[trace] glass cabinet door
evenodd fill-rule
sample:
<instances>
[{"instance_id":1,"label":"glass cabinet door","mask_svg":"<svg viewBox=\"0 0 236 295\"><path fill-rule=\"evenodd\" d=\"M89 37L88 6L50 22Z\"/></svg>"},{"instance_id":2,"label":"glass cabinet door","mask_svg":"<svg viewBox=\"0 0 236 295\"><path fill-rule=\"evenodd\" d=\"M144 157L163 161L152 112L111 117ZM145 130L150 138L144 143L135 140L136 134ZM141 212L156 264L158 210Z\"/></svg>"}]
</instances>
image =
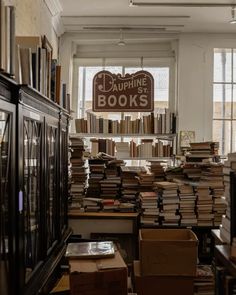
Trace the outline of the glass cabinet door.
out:
<instances>
[{"instance_id":1,"label":"glass cabinet door","mask_svg":"<svg viewBox=\"0 0 236 295\"><path fill-rule=\"evenodd\" d=\"M59 211L60 217L60 235L62 236L64 232L67 227L67 216L68 196L68 134L66 129L62 128L61 133L61 143L60 150L61 148L60 159L60 173L61 185L60 189L61 189L59 205L60 205L60 213Z\"/></svg>"},{"instance_id":2,"label":"glass cabinet door","mask_svg":"<svg viewBox=\"0 0 236 295\"><path fill-rule=\"evenodd\" d=\"M12 153L11 155L12 137L12 114L5 112L0 110L0 286L1 294L9 294L11 293L10 289L12 289L9 284L11 275L12 243L12 234L13 236L11 225L12 212L13 208L11 208L12 204L11 197L12 199L12 193L11 186L14 186L14 179L13 182L10 178L11 172L11 161Z\"/></svg>"},{"instance_id":3,"label":"glass cabinet door","mask_svg":"<svg viewBox=\"0 0 236 295\"><path fill-rule=\"evenodd\" d=\"M46 231L47 249L50 250L57 238L57 234L56 229L58 221L57 216L57 208L58 186L58 182L59 184L57 172L58 160L58 152L59 148L58 143L58 127L48 126L46 128L46 152L47 166L46 178L48 182L47 184L46 205Z\"/></svg>"},{"instance_id":4,"label":"glass cabinet door","mask_svg":"<svg viewBox=\"0 0 236 295\"><path fill-rule=\"evenodd\" d=\"M43 253L40 252L42 240L40 234L41 232L40 199L41 192L44 185L41 180L42 178L41 171L42 167L42 123L29 119L24 119L24 147L23 151L24 157L24 216L25 242L24 241L25 260L25 277L27 282L32 272L37 265L41 258Z\"/></svg>"}]
</instances>

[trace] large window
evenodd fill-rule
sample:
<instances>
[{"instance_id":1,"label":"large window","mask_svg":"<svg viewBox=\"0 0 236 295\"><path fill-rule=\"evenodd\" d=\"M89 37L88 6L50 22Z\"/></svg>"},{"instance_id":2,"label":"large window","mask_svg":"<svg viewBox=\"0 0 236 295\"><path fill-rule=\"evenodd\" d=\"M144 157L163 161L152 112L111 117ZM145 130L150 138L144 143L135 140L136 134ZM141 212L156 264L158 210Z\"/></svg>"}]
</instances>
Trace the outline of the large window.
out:
<instances>
[{"instance_id":1,"label":"large window","mask_svg":"<svg viewBox=\"0 0 236 295\"><path fill-rule=\"evenodd\" d=\"M109 66L103 67L101 66L80 66L78 73L79 78L78 89L78 117L86 117L86 111L91 110L92 106L92 83L94 75L98 72L104 69L116 74L121 73L119 74L133 73L142 69L139 67ZM162 109L169 108L169 102L170 90L169 92L170 68L168 67L143 67L143 70L149 71L153 75L154 79L154 105L155 111ZM97 113L98 116L102 116L103 118L116 119L120 119L121 113L110 113ZM136 116L140 116L140 113L134 113L130 115L132 115L134 119Z\"/></svg>"},{"instance_id":2,"label":"large window","mask_svg":"<svg viewBox=\"0 0 236 295\"><path fill-rule=\"evenodd\" d=\"M225 156L227 153L236 151L236 103L235 105L236 99L236 49L214 49L214 70L213 93L213 140L220 142L220 153Z\"/></svg>"}]
</instances>

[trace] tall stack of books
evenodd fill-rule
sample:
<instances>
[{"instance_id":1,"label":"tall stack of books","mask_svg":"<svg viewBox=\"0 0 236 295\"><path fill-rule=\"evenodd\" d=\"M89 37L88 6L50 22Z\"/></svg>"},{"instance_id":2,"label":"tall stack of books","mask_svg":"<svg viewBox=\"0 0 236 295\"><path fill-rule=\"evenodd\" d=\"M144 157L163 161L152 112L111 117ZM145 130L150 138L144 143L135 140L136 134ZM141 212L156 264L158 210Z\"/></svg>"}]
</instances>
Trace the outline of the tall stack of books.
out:
<instances>
[{"instance_id":1,"label":"tall stack of books","mask_svg":"<svg viewBox=\"0 0 236 295\"><path fill-rule=\"evenodd\" d=\"M210 190L208 186L209 185L205 185L197 184L195 188L195 192L197 197L196 207L197 211L197 214L198 226L213 226L214 215L213 210L213 201L211 193L210 195Z\"/></svg>"},{"instance_id":2,"label":"tall stack of books","mask_svg":"<svg viewBox=\"0 0 236 295\"><path fill-rule=\"evenodd\" d=\"M167 165L164 162L160 161L148 161L150 164L148 166L152 174L154 174L154 181L161 181L165 180L165 176L164 165Z\"/></svg>"},{"instance_id":3,"label":"tall stack of books","mask_svg":"<svg viewBox=\"0 0 236 295\"><path fill-rule=\"evenodd\" d=\"M161 221L162 225L178 226L179 224L180 219L180 215L178 215L179 205L178 186L177 184L172 182L165 181L163 182L154 182L153 186L154 190L158 192L159 197L160 213Z\"/></svg>"},{"instance_id":4,"label":"tall stack of books","mask_svg":"<svg viewBox=\"0 0 236 295\"><path fill-rule=\"evenodd\" d=\"M236 172L236 153L229 153L228 156L227 161L224 161L223 174L224 174L223 179L225 189L224 196L225 194L226 209L226 213L222 218L222 224L220 227L220 235L221 237L224 241L225 242L229 244L231 241L231 204L230 183L230 173L232 172Z\"/></svg>"},{"instance_id":5,"label":"tall stack of books","mask_svg":"<svg viewBox=\"0 0 236 295\"><path fill-rule=\"evenodd\" d=\"M187 185L183 184L178 186L178 189L180 201L179 212L181 216L181 225L185 226L188 225L194 226L197 225L197 219L195 211L195 208L196 196L194 193L193 188L191 185Z\"/></svg>"},{"instance_id":6,"label":"tall stack of books","mask_svg":"<svg viewBox=\"0 0 236 295\"><path fill-rule=\"evenodd\" d=\"M146 171L145 167L139 166L122 166L121 169L121 177L122 181L121 192L121 200L129 202L134 204L138 206L139 183L137 176L141 173L145 173Z\"/></svg>"},{"instance_id":7,"label":"tall stack of books","mask_svg":"<svg viewBox=\"0 0 236 295\"><path fill-rule=\"evenodd\" d=\"M107 162L105 167L104 174L104 179L100 181L101 193L101 198L111 198L118 199L120 196L121 181L120 172L120 165L124 162L122 161L117 160L113 159L115 160L109 161Z\"/></svg>"},{"instance_id":8,"label":"tall stack of books","mask_svg":"<svg viewBox=\"0 0 236 295\"><path fill-rule=\"evenodd\" d=\"M157 193L152 191L147 191L145 192L140 192L139 196L140 200L141 209L142 211L141 220L140 220L142 224L153 224L151 225L159 224L158 218L159 218L158 198Z\"/></svg>"},{"instance_id":9,"label":"tall stack of books","mask_svg":"<svg viewBox=\"0 0 236 295\"><path fill-rule=\"evenodd\" d=\"M85 191L87 176L84 157L83 158L84 148L84 144L83 139L74 137L70 137L71 146L71 156L70 160L71 164L71 198L72 196L71 208L80 208L82 204L83 199L85 196Z\"/></svg>"},{"instance_id":10,"label":"tall stack of books","mask_svg":"<svg viewBox=\"0 0 236 295\"><path fill-rule=\"evenodd\" d=\"M219 163L219 164L215 163L211 163L209 167L204 171L202 173L201 181L206 181L208 184L210 188L213 200L214 225L215 226L219 226L221 223L222 219L222 215L224 215L226 211L226 203L224 195L223 171L223 165Z\"/></svg>"},{"instance_id":11,"label":"tall stack of books","mask_svg":"<svg viewBox=\"0 0 236 295\"><path fill-rule=\"evenodd\" d=\"M86 194L86 197L95 197L100 196L101 191L100 188L100 181L104 178L105 166L106 161L101 159L89 159L88 161L89 165L89 169L90 173L89 172L88 186Z\"/></svg>"}]
</instances>

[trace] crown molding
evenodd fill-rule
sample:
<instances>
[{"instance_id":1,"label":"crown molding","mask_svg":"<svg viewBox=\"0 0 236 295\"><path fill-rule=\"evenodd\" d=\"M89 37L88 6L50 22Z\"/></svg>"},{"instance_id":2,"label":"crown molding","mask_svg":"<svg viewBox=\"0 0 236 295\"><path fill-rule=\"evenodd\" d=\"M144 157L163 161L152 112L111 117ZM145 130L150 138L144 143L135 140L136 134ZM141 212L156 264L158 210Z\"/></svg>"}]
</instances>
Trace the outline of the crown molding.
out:
<instances>
[{"instance_id":1,"label":"crown molding","mask_svg":"<svg viewBox=\"0 0 236 295\"><path fill-rule=\"evenodd\" d=\"M60 1L61 0L44 0L44 1L50 12L52 16L56 16L56 15L61 13L62 11L62 7Z\"/></svg>"},{"instance_id":2,"label":"crown molding","mask_svg":"<svg viewBox=\"0 0 236 295\"><path fill-rule=\"evenodd\" d=\"M62 35L65 31L65 29L62 21L61 18L60 14L58 14L53 17L52 18L52 24L55 31L58 37Z\"/></svg>"}]
</instances>

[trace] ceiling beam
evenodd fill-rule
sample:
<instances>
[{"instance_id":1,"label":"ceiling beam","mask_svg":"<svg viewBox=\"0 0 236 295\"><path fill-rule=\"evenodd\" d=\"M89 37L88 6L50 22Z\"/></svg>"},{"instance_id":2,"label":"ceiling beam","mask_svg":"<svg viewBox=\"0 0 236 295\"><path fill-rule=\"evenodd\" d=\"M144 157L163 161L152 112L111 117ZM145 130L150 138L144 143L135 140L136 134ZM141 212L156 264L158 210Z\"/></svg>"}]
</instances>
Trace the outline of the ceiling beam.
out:
<instances>
[{"instance_id":1,"label":"ceiling beam","mask_svg":"<svg viewBox=\"0 0 236 295\"><path fill-rule=\"evenodd\" d=\"M155 2L136 2L132 0L130 0L130 2L129 6L132 7L152 7L156 6L161 7L159 6L166 7L207 7L234 7L236 4L228 3L215 3L207 2L209 3L203 2L198 3L196 2Z\"/></svg>"}]
</instances>

